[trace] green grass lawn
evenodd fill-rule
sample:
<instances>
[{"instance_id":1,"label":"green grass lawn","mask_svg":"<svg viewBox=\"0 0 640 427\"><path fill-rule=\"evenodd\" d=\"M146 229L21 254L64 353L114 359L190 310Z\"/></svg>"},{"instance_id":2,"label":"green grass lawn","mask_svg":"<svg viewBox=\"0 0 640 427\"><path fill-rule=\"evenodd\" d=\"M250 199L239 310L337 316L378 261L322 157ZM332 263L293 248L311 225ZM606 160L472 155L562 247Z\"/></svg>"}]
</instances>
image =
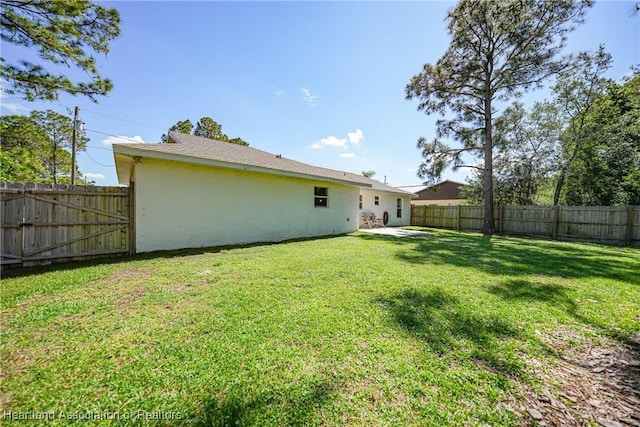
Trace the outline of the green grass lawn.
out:
<instances>
[{"instance_id":1,"label":"green grass lawn","mask_svg":"<svg viewBox=\"0 0 640 427\"><path fill-rule=\"evenodd\" d=\"M130 425L510 425L519 421L502 403L519 399L524 388L536 388L541 381L530 367L533 360L552 362L559 354L544 337L570 330L573 341L565 343L569 349L580 344L578 337L622 340L640 331L640 253L639 249L429 230L426 236L404 238L356 233L352 235L246 247L155 254L128 260L63 265L8 274L2 278L0 406L7 424L9 414L26 417L53 415L50 424L68 424L66 417L98 418L97 424Z\"/></svg>"}]
</instances>

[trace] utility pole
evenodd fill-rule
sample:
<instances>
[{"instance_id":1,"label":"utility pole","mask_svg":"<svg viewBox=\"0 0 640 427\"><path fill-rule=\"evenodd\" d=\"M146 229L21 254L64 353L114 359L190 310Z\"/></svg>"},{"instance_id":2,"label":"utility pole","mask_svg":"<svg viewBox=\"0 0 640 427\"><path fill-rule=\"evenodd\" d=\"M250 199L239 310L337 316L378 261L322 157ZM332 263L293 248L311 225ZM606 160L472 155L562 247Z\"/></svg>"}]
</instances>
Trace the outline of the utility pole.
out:
<instances>
[{"instance_id":1,"label":"utility pole","mask_svg":"<svg viewBox=\"0 0 640 427\"><path fill-rule=\"evenodd\" d=\"M71 185L75 185L76 175L76 153L77 145L76 140L78 124L79 107L76 105L74 112L73 128L72 139L72 143L71 176Z\"/></svg>"}]
</instances>

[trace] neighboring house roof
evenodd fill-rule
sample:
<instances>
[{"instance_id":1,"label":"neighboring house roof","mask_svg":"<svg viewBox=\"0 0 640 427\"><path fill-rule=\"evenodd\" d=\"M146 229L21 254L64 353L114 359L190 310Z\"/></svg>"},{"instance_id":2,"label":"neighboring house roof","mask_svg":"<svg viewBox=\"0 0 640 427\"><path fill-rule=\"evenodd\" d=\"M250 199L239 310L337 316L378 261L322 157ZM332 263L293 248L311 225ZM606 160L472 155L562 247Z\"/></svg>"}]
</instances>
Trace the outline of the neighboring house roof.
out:
<instances>
[{"instance_id":1,"label":"neighboring house roof","mask_svg":"<svg viewBox=\"0 0 640 427\"><path fill-rule=\"evenodd\" d=\"M396 188L407 191L413 193L413 194L418 193L428 188L428 186L422 185L418 185L414 186L400 186Z\"/></svg>"},{"instance_id":2,"label":"neighboring house roof","mask_svg":"<svg viewBox=\"0 0 640 427\"><path fill-rule=\"evenodd\" d=\"M127 143L123 144L113 144L113 150L119 182L123 184L129 184L130 174L137 157L144 157L235 169L327 181L363 187L373 187L375 181L360 175L310 165L250 147L169 131L168 136L168 143L160 144Z\"/></svg>"},{"instance_id":3,"label":"neighboring house roof","mask_svg":"<svg viewBox=\"0 0 640 427\"><path fill-rule=\"evenodd\" d=\"M450 180L445 180L436 184L429 186L424 185L420 186L411 186L397 187L405 190L410 191L416 194L416 200L460 200L460 187L465 187L466 184Z\"/></svg>"},{"instance_id":4,"label":"neighboring house roof","mask_svg":"<svg viewBox=\"0 0 640 427\"><path fill-rule=\"evenodd\" d=\"M469 184L462 183L457 181L449 180L445 180L429 187L434 187L439 186L443 184L448 183L456 184L460 186L466 186Z\"/></svg>"},{"instance_id":5,"label":"neighboring house roof","mask_svg":"<svg viewBox=\"0 0 640 427\"><path fill-rule=\"evenodd\" d=\"M404 186L398 186L397 188L405 190L416 194L428 189L433 189L441 186L447 183L451 183L460 186L468 186L466 184L451 180L445 180L438 183L429 186L427 185Z\"/></svg>"}]
</instances>

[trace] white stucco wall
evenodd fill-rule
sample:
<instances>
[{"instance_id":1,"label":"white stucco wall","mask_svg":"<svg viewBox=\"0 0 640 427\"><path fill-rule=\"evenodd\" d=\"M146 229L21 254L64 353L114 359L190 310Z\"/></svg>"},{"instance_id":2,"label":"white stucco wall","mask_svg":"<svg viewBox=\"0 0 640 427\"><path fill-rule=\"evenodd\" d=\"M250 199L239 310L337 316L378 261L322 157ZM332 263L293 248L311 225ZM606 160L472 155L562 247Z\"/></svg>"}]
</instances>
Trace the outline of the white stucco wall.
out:
<instances>
[{"instance_id":1,"label":"white stucco wall","mask_svg":"<svg viewBox=\"0 0 640 427\"><path fill-rule=\"evenodd\" d=\"M357 230L359 223L358 197L359 187L251 172L201 166L143 158L134 170L136 214L136 252L203 247L267 241L280 241L294 238L346 233ZM329 208L314 207L314 186L329 187Z\"/></svg>"},{"instance_id":2,"label":"white stucco wall","mask_svg":"<svg viewBox=\"0 0 640 427\"><path fill-rule=\"evenodd\" d=\"M376 217L382 219L385 211L388 212L389 218L387 226L406 226L410 225L411 206L410 208L411 199L410 196L404 196L399 194L395 194L366 189L359 190L362 197L362 211L375 213ZM402 214L401 218L397 218L397 199L402 199ZM379 196L379 205L375 205L375 196ZM359 218L360 226L362 226L361 216L361 212Z\"/></svg>"}]
</instances>

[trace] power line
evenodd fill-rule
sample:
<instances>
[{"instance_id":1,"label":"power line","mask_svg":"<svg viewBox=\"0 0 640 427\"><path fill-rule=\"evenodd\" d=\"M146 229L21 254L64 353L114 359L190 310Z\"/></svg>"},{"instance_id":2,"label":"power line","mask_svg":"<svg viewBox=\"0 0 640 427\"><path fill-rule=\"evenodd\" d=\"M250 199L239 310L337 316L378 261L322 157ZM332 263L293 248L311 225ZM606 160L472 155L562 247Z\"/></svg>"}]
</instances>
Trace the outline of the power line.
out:
<instances>
[{"instance_id":1,"label":"power line","mask_svg":"<svg viewBox=\"0 0 640 427\"><path fill-rule=\"evenodd\" d=\"M89 146L84 147L87 149L97 149L111 151L113 150L110 148L105 147Z\"/></svg>"},{"instance_id":2,"label":"power line","mask_svg":"<svg viewBox=\"0 0 640 427\"><path fill-rule=\"evenodd\" d=\"M121 139L128 140L137 143L141 143L141 141L126 137L116 135L103 132L89 129L84 129L85 131L90 132L91 132L107 136L115 137Z\"/></svg>"},{"instance_id":3,"label":"power line","mask_svg":"<svg viewBox=\"0 0 640 427\"><path fill-rule=\"evenodd\" d=\"M71 110L73 107L62 104L58 101L59 102L54 102L42 100L34 100L32 101L26 101L29 103L39 103L52 105L62 107L67 109L70 115L71 114L72 114ZM5 99L9 99L7 98L2 98ZM22 99L24 98L19 98Z\"/></svg>"},{"instance_id":4,"label":"power line","mask_svg":"<svg viewBox=\"0 0 640 427\"><path fill-rule=\"evenodd\" d=\"M127 122L134 124L140 125L164 131L166 128L134 121L127 119L107 114L97 112L89 110L83 109L84 112L88 112L94 114L99 115L110 118Z\"/></svg>"},{"instance_id":5,"label":"power line","mask_svg":"<svg viewBox=\"0 0 640 427\"><path fill-rule=\"evenodd\" d=\"M85 151L83 153L87 155L91 161L92 160L95 163L101 166L106 167L112 167L116 166L114 164L110 165L103 164L97 161L93 158Z\"/></svg>"},{"instance_id":6,"label":"power line","mask_svg":"<svg viewBox=\"0 0 640 427\"><path fill-rule=\"evenodd\" d=\"M157 130L166 131L167 128L135 121L128 119L112 115L89 110L83 108L82 111L106 117L113 119L122 121L155 129ZM59 102L55 102L40 100L28 101L30 102L47 104L61 107L66 108L70 116L72 113L72 107L62 104ZM10 98L0 98L0 101L5 100L24 99L20 97L12 97Z\"/></svg>"}]
</instances>

